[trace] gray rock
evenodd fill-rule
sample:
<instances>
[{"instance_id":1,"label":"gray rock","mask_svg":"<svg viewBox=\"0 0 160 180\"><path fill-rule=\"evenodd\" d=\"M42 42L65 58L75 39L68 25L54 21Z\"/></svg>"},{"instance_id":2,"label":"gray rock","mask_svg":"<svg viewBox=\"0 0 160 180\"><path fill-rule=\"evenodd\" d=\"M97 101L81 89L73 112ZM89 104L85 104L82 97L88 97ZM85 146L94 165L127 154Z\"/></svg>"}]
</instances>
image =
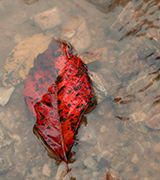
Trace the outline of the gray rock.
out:
<instances>
[{"instance_id":1,"label":"gray rock","mask_svg":"<svg viewBox=\"0 0 160 180\"><path fill-rule=\"evenodd\" d=\"M7 146L8 146L14 141L10 138L9 138L0 125L0 148Z\"/></svg>"},{"instance_id":2,"label":"gray rock","mask_svg":"<svg viewBox=\"0 0 160 180\"><path fill-rule=\"evenodd\" d=\"M134 150L140 154L142 154L146 151L145 150L141 143L137 141L135 141L134 144Z\"/></svg>"},{"instance_id":3,"label":"gray rock","mask_svg":"<svg viewBox=\"0 0 160 180\"><path fill-rule=\"evenodd\" d=\"M70 180L70 174L69 173L67 174L66 166L62 163L61 163L58 168L56 176L55 175L55 180Z\"/></svg>"},{"instance_id":4,"label":"gray rock","mask_svg":"<svg viewBox=\"0 0 160 180\"><path fill-rule=\"evenodd\" d=\"M105 87L104 82L105 81L101 75L95 72L91 71L89 71L89 74L92 81L94 91L97 98L97 102L98 101L97 103L100 103L102 101L107 97L108 91L107 93L107 88Z\"/></svg>"},{"instance_id":5,"label":"gray rock","mask_svg":"<svg viewBox=\"0 0 160 180\"><path fill-rule=\"evenodd\" d=\"M131 157L131 161L133 164L137 164L139 160L139 159L137 155L138 154L133 154L132 159Z\"/></svg>"},{"instance_id":6,"label":"gray rock","mask_svg":"<svg viewBox=\"0 0 160 180\"><path fill-rule=\"evenodd\" d=\"M160 130L160 114L158 114L154 116L150 119L146 121L146 124L149 128L157 130Z\"/></svg>"},{"instance_id":7,"label":"gray rock","mask_svg":"<svg viewBox=\"0 0 160 180\"><path fill-rule=\"evenodd\" d=\"M95 145L97 143L97 139L94 129L90 127L85 127L80 131L79 132L79 138L80 136L79 140L86 143L93 145Z\"/></svg>"},{"instance_id":8,"label":"gray rock","mask_svg":"<svg viewBox=\"0 0 160 180\"><path fill-rule=\"evenodd\" d=\"M51 171L51 170L47 163L45 163L42 170L42 174L48 177L50 177Z\"/></svg>"},{"instance_id":9,"label":"gray rock","mask_svg":"<svg viewBox=\"0 0 160 180\"><path fill-rule=\"evenodd\" d=\"M135 112L130 115L133 119L135 122L141 122L145 120L146 118L146 114L145 113L141 111L136 111L138 112Z\"/></svg>"},{"instance_id":10,"label":"gray rock","mask_svg":"<svg viewBox=\"0 0 160 180\"><path fill-rule=\"evenodd\" d=\"M112 169L108 169L107 176L106 174L106 179L120 180L121 180L120 176L118 172Z\"/></svg>"},{"instance_id":11,"label":"gray rock","mask_svg":"<svg viewBox=\"0 0 160 180\"><path fill-rule=\"evenodd\" d=\"M81 16L74 16L71 21L71 18L69 22L68 20L63 27L62 34L62 38L70 41L70 42L76 50L77 51L80 53L84 51L87 47L88 48L91 43L91 39L90 35L85 19Z\"/></svg>"},{"instance_id":12,"label":"gray rock","mask_svg":"<svg viewBox=\"0 0 160 180\"><path fill-rule=\"evenodd\" d=\"M8 161L4 158L0 157L0 174L2 174L8 172L10 169Z\"/></svg>"},{"instance_id":13,"label":"gray rock","mask_svg":"<svg viewBox=\"0 0 160 180\"><path fill-rule=\"evenodd\" d=\"M41 29L44 30L50 29L55 27L61 24L62 22L59 9L57 8L59 7L55 7L53 8L48 10L37 14L36 15L31 17L30 19L37 25L40 26Z\"/></svg>"},{"instance_id":14,"label":"gray rock","mask_svg":"<svg viewBox=\"0 0 160 180\"><path fill-rule=\"evenodd\" d=\"M156 153L160 153L160 143L156 143L158 144L154 145L153 149Z\"/></svg>"},{"instance_id":15,"label":"gray rock","mask_svg":"<svg viewBox=\"0 0 160 180\"><path fill-rule=\"evenodd\" d=\"M137 75L139 76L135 76L130 80L126 89L127 93L135 93L140 90L147 86L150 81L151 77L149 77L146 75L148 74L143 71L142 71Z\"/></svg>"},{"instance_id":16,"label":"gray rock","mask_svg":"<svg viewBox=\"0 0 160 180\"><path fill-rule=\"evenodd\" d=\"M5 106L5 105L9 100L11 95L15 88L13 87L8 88L6 87L0 87L0 105Z\"/></svg>"},{"instance_id":17,"label":"gray rock","mask_svg":"<svg viewBox=\"0 0 160 180\"><path fill-rule=\"evenodd\" d=\"M98 163L94 160L92 156L88 156L84 161L84 165L89 168L93 170L97 170L98 168Z\"/></svg>"},{"instance_id":18,"label":"gray rock","mask_svg":"<svg viewBox=\"0 0 160 180\"><path fill-rule=\"evenodd\" d=\"M133 17L135 14L135 7L132 2L129 2L124 8L123 10L118 17L114 23L112 24L111 29L111 30L115 30L114 31L122 34L123 35L132 29L136 24L136 22L134 18ZM121 31L118 30L122 29L121 30ZM131 23L128 23L129 22ZM122 28L123 27L125 28Z\"/></svg>"},{"instance_id":19,"label":"gray rock","mask_svg":"<svg viewBox=\"0 0 160 180\"><path fill-rule=\"evenodd\" d=\"M106 150L104 151L102 151L97 157L97 162L99 163L102 158L109 162L112 161L113 157L113 154L109 152Z\"/></svg>"}]
</instances>

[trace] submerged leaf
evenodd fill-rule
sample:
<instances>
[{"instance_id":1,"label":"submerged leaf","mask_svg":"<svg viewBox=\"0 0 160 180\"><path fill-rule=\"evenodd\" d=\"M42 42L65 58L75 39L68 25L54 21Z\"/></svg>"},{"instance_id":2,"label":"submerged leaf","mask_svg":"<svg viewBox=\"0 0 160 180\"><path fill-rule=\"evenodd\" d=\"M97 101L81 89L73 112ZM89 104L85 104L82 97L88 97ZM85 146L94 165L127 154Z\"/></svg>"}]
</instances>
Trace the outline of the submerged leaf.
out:
<instances>
[{"instance_id":1,"label":"submerged leaf","mask_svg":"<svg viewBox=\"0 0 160 180\"><path fill-rule=\"evenodd\" d=\"M67 155L74 143L75 137L81 118L85 111L92 103L92 89L90 79L88 75L88 71L86 65L85 66L79 57L74 56L70 45L60 41L57 41L53 39L48 48L45 52L41 54L35 59L34 64L34 68L32 68L27 78L23 92L25 98L29 109L32 115L36 117L37 121L34 127L34 132L49 151L51 150L55 152L58 157L67 163Z\"/></svg>"},{"instance_id":2,"label":"submerged leaf","mask_svg":"<svg viewBox=\"0 0 160 180\"><path fill-rule=\"evenodd\" d=\"M47 49L50 42L51 42L52 38L53 35L49 35L37 34L29 38L27 38L22 41L16 46L15 47L9 55L9 56L6 61L6 63L4 69L3 83L6 87L10 86L14 86L18 84L24 80L28 74L31 67L33 67L33 63L38 54L43 52Z\"/></svg>"}]
</instances>

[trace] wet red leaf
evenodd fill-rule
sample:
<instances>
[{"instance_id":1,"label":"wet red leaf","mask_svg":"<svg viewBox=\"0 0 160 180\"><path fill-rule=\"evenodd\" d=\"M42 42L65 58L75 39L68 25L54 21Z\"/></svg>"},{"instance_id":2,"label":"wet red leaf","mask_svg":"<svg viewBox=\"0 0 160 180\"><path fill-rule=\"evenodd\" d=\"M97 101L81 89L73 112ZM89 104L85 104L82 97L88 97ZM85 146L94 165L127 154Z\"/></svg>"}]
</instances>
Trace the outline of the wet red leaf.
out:
<instances>
[{"instance_id":1,"label":"wet red leaf","mask_svg":"<svg viewBox=\"0 0 160 180\"><path fill-rule=\"evenodd\" d=\"M34 131L47 147L48 147L55 152L57 156L67 163L67 155L74 143L75 138L75 134L79 125L81 117L92 102L92 89L90 79L87 72L87 67L83 63L77 56L73 55L72 48L66 43L59 41L53 39L48 48L44 53L38 55L34 62L34 68L31 69L29 74L25 83L25 87L23 91L24 96L29 109L31 113L37 120L34 126Z\"/></svg>"}]
</instances>

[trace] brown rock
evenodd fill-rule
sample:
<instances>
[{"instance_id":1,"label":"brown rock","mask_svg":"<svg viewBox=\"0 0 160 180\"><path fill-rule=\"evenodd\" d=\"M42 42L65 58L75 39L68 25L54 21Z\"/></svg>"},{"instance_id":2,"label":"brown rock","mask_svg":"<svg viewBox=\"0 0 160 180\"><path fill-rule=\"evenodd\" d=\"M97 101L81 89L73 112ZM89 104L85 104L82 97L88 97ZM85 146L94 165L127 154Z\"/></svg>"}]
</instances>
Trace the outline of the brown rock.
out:
<instances>
[{"instance_id":1,"label":"brown rock","mask_svg":"<svg viewBox=\"0 0 160 180\"><path fill-rule=\"evenodd\" d=\"M149 128L157 130L160 130L160 114L158 114L152 117L152 118L147 121L146 120L146 124Z\"/></svg>"},{"instance_id":2,"label":"brown rock","mask_svg":"<svg viewBox=\"0 0 160 180\"><path fill-rule=\"evenodd\" d=\"M106 175L106 180L121 180L121 179L118 172L117 171L113 171L115 170L109 168Z\"/></svg>"}]
</instances>

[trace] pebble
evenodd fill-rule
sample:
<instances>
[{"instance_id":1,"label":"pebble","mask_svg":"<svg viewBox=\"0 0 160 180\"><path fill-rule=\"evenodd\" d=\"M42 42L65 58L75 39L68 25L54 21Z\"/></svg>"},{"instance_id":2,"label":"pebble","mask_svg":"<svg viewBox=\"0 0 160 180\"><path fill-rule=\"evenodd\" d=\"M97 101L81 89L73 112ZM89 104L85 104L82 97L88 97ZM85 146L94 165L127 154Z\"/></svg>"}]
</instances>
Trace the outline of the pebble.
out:
<instances>
[{"instance_id":1,"label":"pebble","mask_svg":"<svg viewBox=\"0 0 160 180\"><path fill-rule=\"evenodd\" d=\"M98 163L94 160L92 156L88 156L84 161L84 165L89 168L93 170L97 170L98 168Z\"/></svg>"},{"instance_id":2,"label":"pebble","mask_svg":"<svg viewBox=\"0 0 160 180\"><path fill-rule=\"evenodd\" d=\"M135 122L141 122L145 120L146 118L146 114L145 113L141 111L136 111L138 112L135 112L130 115L133 119Z\"/></svg>"},{"instance_id":3,"label":"pebble","mask_svg":"<svg viewBox=\"0 0 160 180\"><path fill-rule=\"evenodd\" d=\"M28 180L28 178L24 178L21 174L22 173L17 172L15 169L12 171L7 172L9 173L4 174L5 178L3 179L17 180L25 180L23 179ZM2 177L3 177L3 176L2 175Z\"/></svg>"},{"instance_id":4,"label":"pebble","mask_svg":"<svg viewBox=\"0 0 160 180\"><path fill-rule=\"evenodd\" d=\"M8 161L4 158L0 157L0 174L1 174L5 173L9 171L9 166Z\"/></svg>"},{"instance_id":5,"label":"pebble","mask_svg":"<svg viewBox=\"0 0 160 180\"><path fill-rule=\"evenodd\" d=\"M105 104L101 104L98 109L98 115L103 116L105 115L107 110L106 106L103 105Z\"/></svg>"},{"instance_id":6,"label":"pebble","mask_svg":"<svg viewBox=\"0 0 160 180\"><path fill-rule=\"evenodd\" d=\"M136 24L136 20L135 22L133 17L133 19L131 18L134 16L135 12L135 7L133 3L131 2L129 2L124 8L123 10L118 17L114 23L112 24L111 29L112 30L113 30L119 33L120 32L122 33L121 37L126 33L128 32L126 31L130 31ZM118 30L122 27L123 27L125 28L121 29L121 31ZM132 23L127 23L130 22Z\"/></svg>"},{"instance_id":7,"label":"pebble","mask_svg":"<svg viewBox=\"0 0 160 180\"><path fill-rule=\"evenodd\" d=\"M142 154L146 151L145 150L141 143L137 141L135 141L134 144L134 150L140 153L141 154Z\"/></svg>"},{"instance_id":8,"label":"pebble","mask_svg":"<svg viewBox=\"0 0 160 180\"><path fill-rule=\"evenodd\" d=\"M47 163L45 163L42 170L42 174L48 177L50 177L51 171L51 170Z\"/></svg>"},{"instance_id":9,"label":"pebble","mask_svg":"<svg viewBox=\"0 0 160 180\"><path fill-rule=\"evenodd\" d=\"M68 20L62 24L62 39L64 39L68 40L73 37L76 33L76 31L80 25L81 23L85 21L83 17L81 16L72 16L68 19L70 20Z\"/></svg>"},{"instance_id":10,"label":"pebble","mask_svg":"<svg viewBox=\"0 0 160 180\"><path fill-rule=\"evenodd\" d=\"M89 174L85 174L81 177L84 177L81 179L83 179L86 180L84 179L88 180L92 178L92 174L91 174L87 173Z\"/></svg>"},{"instance_id":11,"label":"pebble","mask_svg":"<svg viewBox=\"0 0 160 180\"><path fill-rule=\"evenodd\" d=\"M150 119L146 121L146 124L149 128L157 130L160 130L160 114L158 114L154 116Z\"/></svg>"},{"instance_id":12,"label":"pebble","mask_svg":"<svg viewBox=\"0 0 160 180\"><path fill-rule=\"evenodd\" d=\"M91 39L90 34L86 23L85 21L78 27L76 35L71 39L71 43L79 53L83 52L84 50L88 48L91 43Z\"/></svg>"},{"instance_id":13,"label":"pebble","mask_svg":"<svg viewBox=\"0 0 160 180\"><path fill-rule=\"evenodd\" d=\"M57 173L54 180L70 180L70 177L69 172L67 175L66 165L65 167L64 163L61 163L58 168Z\"/></svg>"},{"instance_id":14,"label":"pebble","mask_svg":"<svg viewBox=\"0 0 160 180\"><path fill-rule=\"evenodd\" d=\"M11 143L14 141L12 139L8 137L8 136L2 128L0 125L0 148L11 145Z\"/></svg>"},{"instance_id":15,"label":"pebble","mask_svg":"<svg viewBox=\"0 0 160 180\"><path fill-rule=\"evenodd\" d=\"M160 167L159 164L155 163L156 162L151 162L150 166L154 168L152 169L159 171Z\"/></svg>"},{"instance_id":16,"label":"pebble","mask_svg":"<svg viewBox=\"0 0 160 180\"><path fill-rule=\"evenodd\" d=\"M124 147L119 151L119 154L124 157L128 157L130 154L131 153L129 149Z\"/></svg>"},{"instance_id":17,"label":"pebble","mask_svg":"<svg viewBox=\"0 0 160 180\"><path fill-rule=\"evenodd\" d=\"M97 139L94 129L93 129L90 127L85 127L80 131L79 132L79 140L86 143L93 145L95 145L97 143Z\"/></svg>"},{"instance_id":18,"label":"pebble","mask_svg":"<svg viewBox=\"0 0 160 180\"><path fill-rule=\"evenodd\" d=\"M9 100L11 96L11 95L13 92L15 88L13 87L8 88L6 87L0 87L0 105L5 106Z\"/></svg>"},{"instance_id":19,"label":"pebble","mask_svg":"<svg viewBox=\"0 0 160 180\"><path fill-rule=\"evenodd\" d=\"M111 162L113 158L113 154L109 152L106 150L104 151L102 151L97 157L97 162L99 163L100 162L102 158L109 162Z\"/></svg>"},{"instance_id":20,"label":"pebble","mask_svg":"<svg viewBox=\"0 0 160 180\"><path fill-rule=\"evenodd\" d=\"M119 78L123 78L128 79L129 76L133 73L139 72L139 65L137 60L138 58L138 56L135 50L134 49L132 50L133 49L129 49L124 52L122 51L118 56L117 67L117 71L116 73Z\"/></svg>"},{"instance_id":21,"label":"pebble","mask_svg":"<svg viewBox=\"0 0 160 180\"><path fill-rule=\"evenodd\" d=\"M108 169L106 176L106 180L121 180L120 176L118 172L112 169Z\"/></svg>"},{"instance_id":22,"label":"pebble","mask_svg":"<svg viewBox=\"0 0 160 180\"><path fill-rule=\"evenodd\" d=\"M138 154L134 154L131 159L131 161L133 164L137 164L139 160L139 159L137 155Z\"/></svg>"},{"instance_id":23,"label":"pebble","mask_svg":"<svg viewBox=\"0 0 160 180\"><path fill-rule=\"evenodd\" d=\"M106 126L104 125L102 125L100 129L100 132L103 133L106 131Z\"/></svg>"},{"instance_id":24,"label":"pebble","mask_svg":"<svg viewBox=\"0 0 160 180\"><path fill-rule=\"evenodd\" d=\"M47 10L43 12L37 14L31 17L30 19L43 30L47 30L55 27L61 24L62 22L60 14L61 14L58 8L58 7L55 6L54 8Z\"/></svg>"},{"instance_id":25,"label":"pebble","mask_svg":"<svg viewBox=\"0 0 160 180\"><path fill-rule=\"evenodd\" d=\"M128 84L129 84L126 88L127 93L135 93L141 89L142 89L149 84L147 83L150 82L150 77L147 76L146 72L142 71L138 74L138 75L133 77L129 82Z\"/></svg>"},{"instance_id":26,"label":"pebble","mask_svg":"<svg viewBox=\"0 0 160 180\"><path fill-rule=\"evenodd\" d=\"M39 1L40 0L23 0L24 3L28 5L33 4Z\"/></svg>"},{"instance_id":27,"label":"pebble","mask_svg":"<svg viewBox=\"0 0 160 180\"><path fill-rule=\"evenodd\" d=\"M91 78L94 91L95 94L97 99L97 103L100 103L101 102L107 97L108 91L104 84L105 81L103 77L98 73L91 71L89 71L90 78Z\"/></svg>"},{"instance_id":28,"label":"pebble","mask_svg":"<svg viewBox=\"0 0 160 180\"><path fill-rule=\"evenodd\" d=\"M157 143L157 144L153 146L153 150L157 153L160 153L160 143Z\"/></svg>"},{"instance_id":29,"label":"pebble","mask_svg":"<svg viewBox=\"0 0 160 180\"><path fill-rule=\"evenodd\" d=\"M84 17L80 16L73 16L68 19L70 20L66 22L62 28L62 39L65 39L70 41L70 42L76 50L77 52L81 53L86 49L88 48L91 43L91 39L89 31L85 20Z\"/></svg>"}]
</instances>

